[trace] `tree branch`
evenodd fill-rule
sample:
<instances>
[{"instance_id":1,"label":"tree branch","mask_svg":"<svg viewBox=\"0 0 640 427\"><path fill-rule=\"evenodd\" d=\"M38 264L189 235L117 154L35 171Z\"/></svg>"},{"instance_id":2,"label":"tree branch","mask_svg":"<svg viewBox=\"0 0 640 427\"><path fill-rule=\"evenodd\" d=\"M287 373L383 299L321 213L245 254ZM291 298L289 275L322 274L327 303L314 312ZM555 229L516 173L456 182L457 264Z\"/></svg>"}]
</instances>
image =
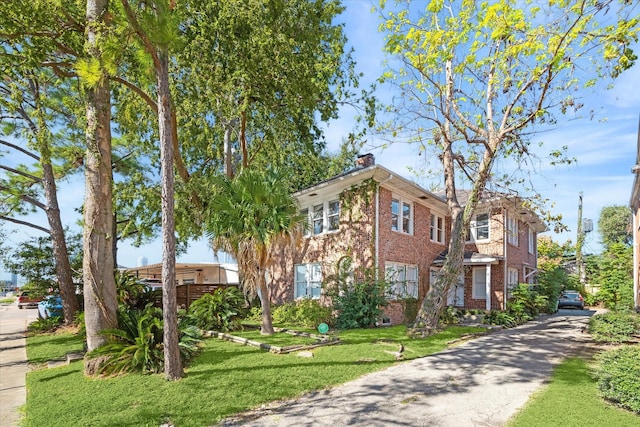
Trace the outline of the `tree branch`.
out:
<instances>
[{"instance_id":1,"label":"tree branch","mask_svg":"<svg viewBox=\"0 0 640 427\"><path fill-rule=\"evenodd\" d=\"M50 230L35 224L13 218L0 215L0 220L2 220L13 223L30 227L38 230L48 234L51 234Z\"/></svg>"},{"instance_id":2,"label":"tree branch","mask_svg":"<svg viewBox=\"0 0 640 427\"><path fill-rule=\"evenodd\" d=\"M43 210L44 211L46 211L47 207L46 205L35 199L29 196L22 194L21 195L17 195L18 198L39 208ZM12 190L8 187L0 184L0 191L9 191Z\"/></svg>"},{"instance_id":3,"label":"tree branch","mask_svg":"<svg viewBox=\"0 0 640 427\"><path fill-rule=\"evenodd\" d=\"M21 147L4 140L0 139L0 145L4 145L14 149L21 152L26 155L31 157L37 161L39 162L40 161L40 157L33 153Z\"/></svg>"},{"instance_id":4,"label":"tree branch","mask_svg":"<svg viewBox=\"0 0 640 427\"><path fill-rule=\"evenodd\" d=\"M22 171L4 165L0 165L0 169L4 169L8 171L22 176L30 179L35 182L40 183L43 181L42 178L40 178Z\"/></svg>"}]
</instances>

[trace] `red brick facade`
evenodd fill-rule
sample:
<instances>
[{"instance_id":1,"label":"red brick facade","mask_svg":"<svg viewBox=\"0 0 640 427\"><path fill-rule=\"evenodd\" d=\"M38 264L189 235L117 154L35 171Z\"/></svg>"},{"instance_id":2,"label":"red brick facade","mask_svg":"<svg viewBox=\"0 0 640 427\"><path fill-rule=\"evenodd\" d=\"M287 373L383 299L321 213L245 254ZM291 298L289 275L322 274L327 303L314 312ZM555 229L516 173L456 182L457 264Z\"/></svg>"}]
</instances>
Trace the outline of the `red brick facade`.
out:
<instances>
[{"instance_id":1,"label":"red brick facade","mask_svg":"<svg viewBox=\"0 0 640 427\"><path fill-rule=\"evenodd\" d=\"M281 303L295 299L295 266L319 262L323 280L337 273L339 262L346 257L350 258L353 271L376 266L381 273L389 263L417 270L418 300L423 298L428 289L432 269L437 267L433 262L445 250L450 234L450 219L445 202L433 194L379 166L370 165L296 194L301 207L311 213L315 207L332 200L340 200L339 227L335 230L307 236L295 250L284 248L274 255L277 264L270 270L271 298L274 303ZM465 250L486 255L465 261L464 308L487 309L487 298L473 298L473 268L490 268L490 309L503 309L505 280L514 279L517 271L517 282L528 282L536 266L535 243L533 253L529 253L529 225L516 209L508 209L499 201L491 206L489 240L468 244ZM397 231L392 229L392 198L411 208L410 230ZM407 319L407 312L414 313L415 305L410 312L402 300L390 301L383 314L394 324L410 322L415 319ZM517 219L518 244L505 243L505 218L510 215ZM430 231L432 214L443 219L444 242L432 242Z\"/></svg>"}]
</instances>

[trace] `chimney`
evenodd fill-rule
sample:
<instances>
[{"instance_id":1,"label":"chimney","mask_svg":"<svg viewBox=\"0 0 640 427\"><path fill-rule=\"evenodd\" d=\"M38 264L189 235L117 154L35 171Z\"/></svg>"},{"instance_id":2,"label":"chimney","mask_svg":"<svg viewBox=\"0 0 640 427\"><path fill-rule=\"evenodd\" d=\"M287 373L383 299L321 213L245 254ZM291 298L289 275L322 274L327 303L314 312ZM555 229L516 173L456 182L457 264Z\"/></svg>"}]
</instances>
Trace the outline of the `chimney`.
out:
<instances>
[{"instance_id":1,"label":"chimney","mask_svg":"<svg viewBox=\"0 0 640 427\"><path fill-rule=\"evenodd\" d=\"M356 166L359 168L364 168L375 165L375 158L373 154L369 153L362 155L360 155L356 160Z\"/></svg>"}]
</instances>

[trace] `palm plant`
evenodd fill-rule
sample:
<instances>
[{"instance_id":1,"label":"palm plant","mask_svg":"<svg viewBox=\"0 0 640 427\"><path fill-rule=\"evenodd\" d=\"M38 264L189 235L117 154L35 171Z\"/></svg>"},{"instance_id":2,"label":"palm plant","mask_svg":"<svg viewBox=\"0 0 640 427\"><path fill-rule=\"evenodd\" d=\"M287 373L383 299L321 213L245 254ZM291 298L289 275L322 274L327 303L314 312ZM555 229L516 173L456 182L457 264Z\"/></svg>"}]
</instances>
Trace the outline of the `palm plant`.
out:
<instances>
[{"instance_id":1,"label":"palm plant","mask_svg":"<svg viewBox=\"0 0 640 427\"><path fill-rule=\"evenodd\" d=\"M207 232L215 249L221 249L233 255L237 262L243 290L250 295L260 294L262 313L261 334L273 334L273 329L269 295L265 273L273 263L270 253L273 248L282 244L290 244L297 241L304 217L300 215L295 199L291 195L287 180L278 170L270 169L260 171L245 167L234 179L222 175L214 180L214 191L209 205L210 209L206 226Z\"/></svg>"},{"instance_id":2,"label":"palm plant","mask_svg":"<svg viewBox=\"0 0 640 427\"><path fill-rule=\"evenodd\" d=\"M108 337L108 343L88 353L89 359L97 359L97 372L104 375L117 375L127 372L158 373L162 371L164 366L163 326L162 310L149 304L142 310L120 305L117 313L118 317L118 327L104 330L100 333ZM186 361L196 353L202 334L201 330L187 321L179 322L179 347L182 360Z\"/></svg>"}]
</instances>

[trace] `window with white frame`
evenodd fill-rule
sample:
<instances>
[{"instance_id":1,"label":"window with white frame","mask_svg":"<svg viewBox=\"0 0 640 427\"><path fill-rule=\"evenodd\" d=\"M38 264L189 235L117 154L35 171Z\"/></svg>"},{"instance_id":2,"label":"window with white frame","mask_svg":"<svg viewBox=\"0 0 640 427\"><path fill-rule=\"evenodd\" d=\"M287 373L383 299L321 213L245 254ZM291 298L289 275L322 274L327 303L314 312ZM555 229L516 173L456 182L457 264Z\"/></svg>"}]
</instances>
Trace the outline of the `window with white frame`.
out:
<instances>
[{"instance_id":1,"label":"window with white frame","mask_svg":"<svg viewBox=\"0 0 640 427\"><path fill-rule=\"evenodd\" d=\"M473 270L472 295L472 299L486 299L486 286L487 282L486 275L487 270L486 267L474 267Z\"/></svg>"},{"instance_id":2,"label":"window with white frame","mask_svg":"<svg viewBox=\"0 0 640 427\"><path fill-rule=\"evenodd\" d=\"M322 276L320 263L310 263L308 264L299 264L295 265L295 284L294 297L295 299L302 298L306 298L319 299L321 292L321 284Z\"/></svg>"},{"instance_id":3,"label":"window with white frame","mask_svg":"<svg viewBox=\"0 0 640 427\"><path fill-rule=\"evenodd\" d=\"M528 235L528 250L530 254L535 254L535 245L536 241L535 234L532 230L529 230Z\"/></svg>"},{"instance_id":4,"label":"window with white frame","mask_svg":"<svg viewBox=\"0 0 640 427\"><path fill-rule=\"evenodd\" d=\"M518 286L519 280L518 269L514 268L509 268L508 271L508 288L508 293L507 298L511 297L513 289L514 289Z\"/></svg>"},{"instance_id":5,"label":"window with white frame","mask_svg":"<svg viewBox=\"0 0 640 427\"><path fill-rule=\"evenodd\" d=\"M332 200L328 202L327 219L327 227L328 231L334 231L339 229L340 211L340 204L339 200Z\"/></svg>"},{"instance_id":6,"label":"window with white frame","mask_svg":"<svg viewBox=\"0 0 640 427\"><path fill-rule=\"evenodd\" d=\"M507 239L509 244L516 246L518 246L518 219L514 216L507 214Z\"/></svg>"},{"instance_id":7,"label":"window with white frame","mask_svg":"<svg viewBox=\"0 0 640 427\"><path fill-rule=\"evenodd\" d=\"M444 218L435 214L431 214L430 231L430 240L436 242L444 244L445 239L444 234L445 236L444 229Z\"/></svg>"},{"instance_id":8,"label":"window with white frame","mask_svg":"<svg viewBox=\"0 0 640 427\"><path fill-rule=\"evenodd\" d=\"M300 210L300 214L307 217L309 222L309 226L305 233L306 236L311 235L316 235L328 232L336 231L339 229L340 221L340 201L336 199L325 202L315 204L310 207L306 208Z\"/></svg>"},{"instance_id":9,"label":"window with white frame","mask_svg":"<svg viewBox=\"0 0 640 427\"><path fill-rule=\"evenodd\" d=\"M391 204L392 222L392 230L410 234L414 233L413 232L412 226L413 214L412 204L408 201L394 197Z\"/></svg>"},{"instance_id":10,"label":"window with white frame","mask_svg":"<svg viewBox=\"0 0 640 427\"><path fill-rule=\"evenodd\" d=\"M470 224L469 237L469 241L480 241L489 239L489 213L482 213L474 216Z\"/></svg>"},{"instance_id":11,"label":"window with white frame","mask_svg":"<svg viewBox=\"0 0 640 427\"><path fill-rule=\"evenodd\" d=\"M396 263L385 263L385 276L387 281L390 285L389 294L389 299L394 299L410 297L417 298L418 296L418 269L416 265Z\"/></svg>"}]
</instances>

